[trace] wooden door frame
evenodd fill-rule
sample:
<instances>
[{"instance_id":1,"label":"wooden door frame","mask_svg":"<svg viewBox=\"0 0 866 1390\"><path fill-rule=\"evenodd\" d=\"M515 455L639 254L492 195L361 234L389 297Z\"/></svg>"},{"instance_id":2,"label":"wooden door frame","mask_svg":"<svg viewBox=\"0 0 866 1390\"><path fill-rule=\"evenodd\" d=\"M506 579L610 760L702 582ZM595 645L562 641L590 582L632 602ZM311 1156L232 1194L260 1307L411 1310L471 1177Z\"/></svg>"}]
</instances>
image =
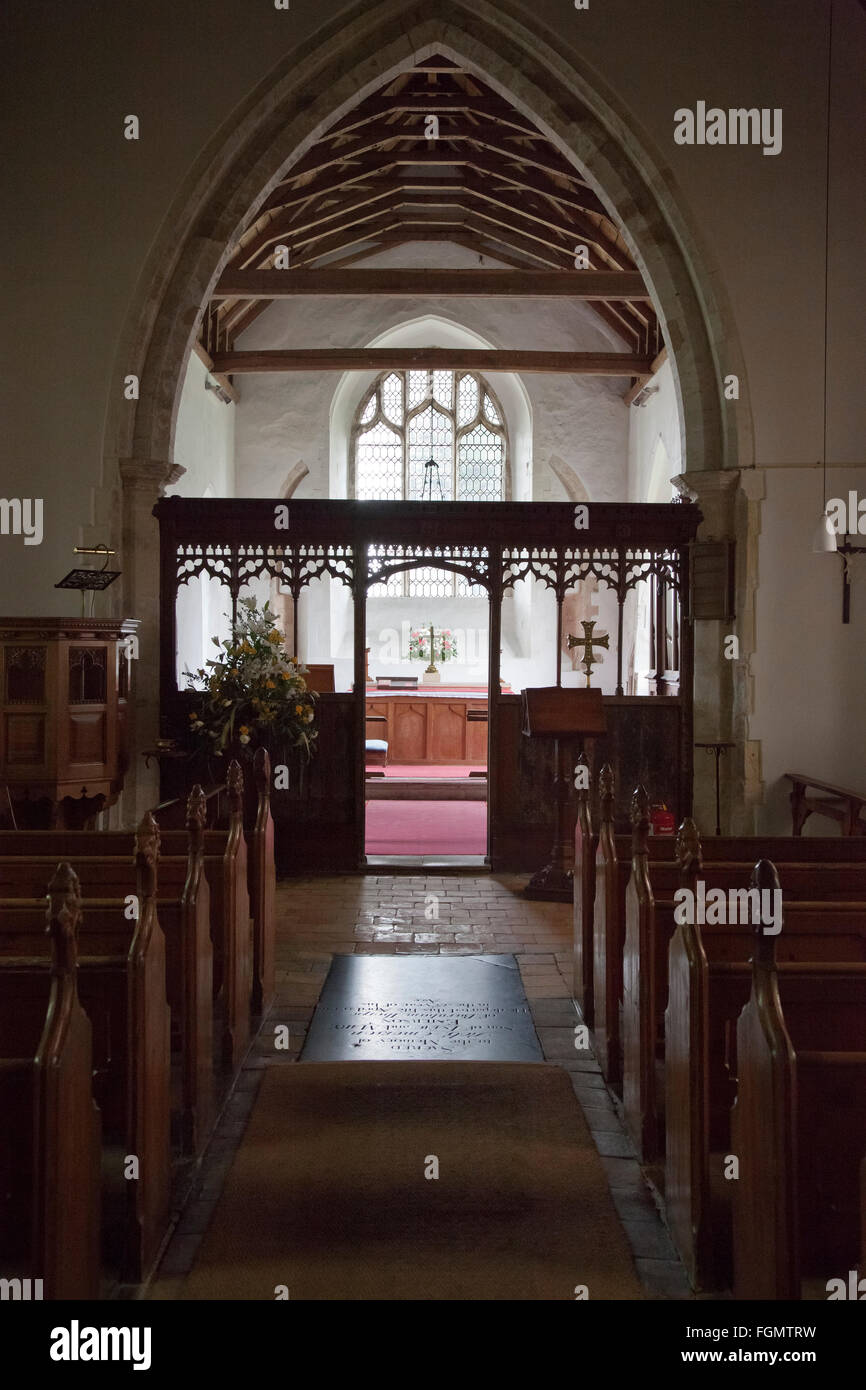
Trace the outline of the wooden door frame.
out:
<instances>
[{"instance_id":1,"label":"wooden door frame","mask_svg":"<svg viewBox=\"0 0 866 1390\"><path fill-rule=\"evenodd\" d=\"M356 841L359 870L366 869L366 799L365 792L366 770L366 643L367 595L370 584L378 581L370 576L366 546L356 546L354 556L353 607L355 627L354 632L354 715L356 746L360 754L356 761ZM485 864L490 864L492 851L491 796L491 774L495 766L496 748L496 722L493 700L499 694L502 584L502 545L498 543L488 546L488 579L485 585L488 604L488 709L486 831ZM460 568L437 557L436 563L431 564L429 558L420 558L404 565L406 571L422 568L438 568L460 573Z\"/></svg>"}]
</instances>

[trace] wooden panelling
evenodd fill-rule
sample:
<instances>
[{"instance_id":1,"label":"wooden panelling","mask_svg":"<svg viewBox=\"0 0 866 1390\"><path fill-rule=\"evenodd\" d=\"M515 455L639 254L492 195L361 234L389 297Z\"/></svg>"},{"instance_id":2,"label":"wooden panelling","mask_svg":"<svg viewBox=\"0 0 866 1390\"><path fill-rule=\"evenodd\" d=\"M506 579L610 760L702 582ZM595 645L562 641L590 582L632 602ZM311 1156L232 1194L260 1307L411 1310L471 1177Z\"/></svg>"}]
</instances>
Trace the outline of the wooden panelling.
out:
<instances>
[{"instance_id":1,"label":"wooden panelling","mask_svg":"<svg viewBox=\"0 0 866 1390\"><path fill-rule=\"evenodd\" d=\"M487 700L477 696L470 698L455 690L454 697L421 693L366 700L367 719L366 737L388 741L388 762L446 764L487 763L487 725L485 721L469 722L469 711L486 712Z\"/></svg>"},{"instance_id":2,"label":"wooden panelling","mask_svg":"<svg viewBox=\"0 0 866 1390\"><path fill-rule=\"evenodd\" d=\"M43 715L31 714L6 714L6 761L8 766L39 766L45 761L45 721Z\"/></svg>"},{"instance_id":3,"label":"wooden panelling","mask_svg":"<svg viewBox=\"0 0 866 1390\"><path fill-rule=\"evenodd\" d=\"M77 711L69 714L69 755L71 764L80 765L96 765L97 772L106 759L106 717L103 712Z\"/></svg>"},{"instance_id":4,"label":"wooden panelling","mask_svg":"<svg viewBox=\"0 0 866 1390\"><path fill-rule=\"evenodd\" d=\"M466 702L437 701L430 703L428 715L430 725L428 742L430 757L433 762L446 762L462 760L466 757Z\"/></svg>"},{"instance_id":5,"label":"wooden panelling","mask_svg":"<svg viewBox=\"0 0 866 1390\"><path fill-rule=\"evenodd\" d=\"M634 787L640 782L647 786L651 804L664 801L678 821L690 811L682 751L690 717L686 705L675 697L610 697L603 698L608 733L586 741L586 753L594 776L605 761L618 770L614 816L616 830L629 828L629 801ZM505 694L496 701L498 761L495 800L492 812L493 867L533 873L548 859L553 837L554 739L534 739L521 735L521 696ZM573 768L581 751L579 739L561 740L567 770ZM573 818L566 830L570 840L573 835ZM575 801L569 803L570 816L575 816Z\"/></svg>"}]
</instances>

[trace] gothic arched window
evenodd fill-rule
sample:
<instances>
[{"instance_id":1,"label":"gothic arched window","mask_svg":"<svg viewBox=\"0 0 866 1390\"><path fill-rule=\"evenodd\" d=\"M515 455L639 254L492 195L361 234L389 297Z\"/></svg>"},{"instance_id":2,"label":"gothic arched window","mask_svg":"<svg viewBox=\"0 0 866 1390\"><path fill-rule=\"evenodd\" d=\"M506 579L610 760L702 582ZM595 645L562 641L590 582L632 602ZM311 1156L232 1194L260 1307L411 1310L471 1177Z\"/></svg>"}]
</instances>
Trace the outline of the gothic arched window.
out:
<instances>
[{"instance_id":1,"label":"gothic arched window","mask_svg":"<svg viewBox=\"0 0 866 1390\"><path fill-rule=\"evenodd\" d=\"M363 398L353 426L350 465L350 494L359 500L410 501L423 499L492 502L508 499L507 437L504 413L486 381L474 373L427 369L383 373ZM370 596L411 597L482 597L483 591L463 577L443 570L419 567L370 587Z\"/></svg>"},{"instance_id":2,"label":"gothic arched window","mask_svg":"<svg viewBox=\"0 0 866 1390\"><path fill-rule=\"evenodd\" d=\"M486 381L472 373L428 369L386 373L377 380L360 403L352 435L352 494L360 500L419 500L432 495L433 500L499 501L507 498L507 438L503 413Z\"/></svg>"}]
</instances>

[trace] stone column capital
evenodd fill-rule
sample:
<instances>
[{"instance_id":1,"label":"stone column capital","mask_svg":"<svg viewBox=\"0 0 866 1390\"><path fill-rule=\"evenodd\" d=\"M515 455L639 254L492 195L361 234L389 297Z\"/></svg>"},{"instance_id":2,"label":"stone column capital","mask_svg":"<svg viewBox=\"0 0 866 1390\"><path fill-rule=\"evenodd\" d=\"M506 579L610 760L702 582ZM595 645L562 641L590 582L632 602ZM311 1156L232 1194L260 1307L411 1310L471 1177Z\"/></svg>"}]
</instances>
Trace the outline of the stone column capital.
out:
<instances>
[{"instance_id":1,"label":"stone column capital","mask_svg":"<svg viewBox=\"0 0 866 1390\"><path fill-rule=\"evenodd\" d=\"M732 539L735 531L734 501L742 471L734 469L690 471L670 479L680 492L698 502L703 516L699 534L700 539Z\"/></svg>"},{"instance_id":2,"label":"stone column capital","mask_svg":"<svg viewBox=\"0 0 866 1390\"><path fill-rule=\"evenodd\" d=\"M148 492L155 496L162 496L164 488L176 482L186 471L184 467L167 460L144 458L119 459L119 474L125 491L137 491Z\"/></svg>"}]
</instances>

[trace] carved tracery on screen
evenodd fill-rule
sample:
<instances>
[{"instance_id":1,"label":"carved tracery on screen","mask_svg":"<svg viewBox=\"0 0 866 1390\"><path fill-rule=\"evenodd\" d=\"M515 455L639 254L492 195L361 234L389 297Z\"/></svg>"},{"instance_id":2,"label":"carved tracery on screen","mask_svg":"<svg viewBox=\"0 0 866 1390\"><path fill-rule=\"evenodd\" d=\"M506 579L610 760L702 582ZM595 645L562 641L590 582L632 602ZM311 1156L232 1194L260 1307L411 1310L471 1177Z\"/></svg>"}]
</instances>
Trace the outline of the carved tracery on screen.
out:
<instances>
[{"instance_id":1,"label":"carved tracery on screen","mask_svg":"<svg viewBox=\"0 0 866 1390\"><path fill-rule=\"evenodd\" d=\"M623 616L628 593L647 583L650 589L649 618L649 643L653 664L651 678L655 694L676 693L679 687L681 606L682 587L687 578L678 551L635 546L609 547L535 547L503 550L502 589L507 589L519 581L531 577L552 590L559 601L590 577L614 592L617 602L618 621L616 639L616 694L624 694Z\"/></svg>"}]
</instances>

